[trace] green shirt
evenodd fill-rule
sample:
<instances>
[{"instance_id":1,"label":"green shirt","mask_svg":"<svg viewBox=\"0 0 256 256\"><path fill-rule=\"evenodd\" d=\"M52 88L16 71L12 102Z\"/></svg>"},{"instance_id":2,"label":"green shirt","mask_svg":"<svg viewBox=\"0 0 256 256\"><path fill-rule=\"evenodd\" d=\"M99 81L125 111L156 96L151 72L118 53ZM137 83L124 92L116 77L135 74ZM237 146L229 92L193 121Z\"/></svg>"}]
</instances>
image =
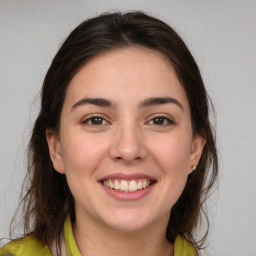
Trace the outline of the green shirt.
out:
<instances>
[{"instance_id":1,"label":"green shirt","mask_svg":"<svg viewBox=\"0 0 256 256\"><path fill-rule=\"evenodd\" d=\"M34 238L30 236L28 236L21 239L13 241L8 244L0 250L0 256L52 256L48 246L43 244L39 242ZM73 234L71 222L69 218L64 222L64 232L66 251L67 256L81 256L79 251ZM179 236L175 239L174 248L174 256L196 256L197 254L193 246L187 242Z\"/></svg>"}]
</instances>

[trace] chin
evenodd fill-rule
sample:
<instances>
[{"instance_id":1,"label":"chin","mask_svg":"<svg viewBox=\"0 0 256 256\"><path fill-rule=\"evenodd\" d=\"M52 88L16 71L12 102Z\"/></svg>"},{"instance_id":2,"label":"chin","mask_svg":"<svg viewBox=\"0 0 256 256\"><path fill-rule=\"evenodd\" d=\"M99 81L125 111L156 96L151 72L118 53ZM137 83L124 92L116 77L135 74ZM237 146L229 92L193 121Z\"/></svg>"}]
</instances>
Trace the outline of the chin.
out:
<instances>
[{"instance_id":1,"label":"chin","mask_svg":"<svg viewBox=\"0 0 256 256\"><path fill-rule=\"evenodd\" d=\"M151 226L154 222L153 217L144 213L147 211L139 212L135 212L133 211L128 213L127 210L125 213L121 211L117 214L112 214L111 218L108 218L105 222L106 225L113 230L124 233L131 233L138 232L142 231Z\"/></svg>"},{"instance_id":2,"label":"chin","mask_svg":"<svg viewBox=\"0 0 256 256\"><path fill-rule=\"evenodd\" d=\"M108 226L114 231L116 231L122 233L132 233L139 232L143 230L149 226L148 224L142 223L141 223L137 220L136 220L132 222L125 220L124 222L120 223L113 223Z\"/></svg>"}]
</instances>

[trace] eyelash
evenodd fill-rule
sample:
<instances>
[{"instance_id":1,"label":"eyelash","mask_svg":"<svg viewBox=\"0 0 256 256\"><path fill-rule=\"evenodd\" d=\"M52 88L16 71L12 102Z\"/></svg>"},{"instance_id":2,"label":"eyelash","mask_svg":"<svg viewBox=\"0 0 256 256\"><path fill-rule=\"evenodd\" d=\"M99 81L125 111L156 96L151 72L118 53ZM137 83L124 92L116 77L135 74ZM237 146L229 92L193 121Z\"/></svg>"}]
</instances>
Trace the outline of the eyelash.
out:
<instances>
[{"instance_id":1,"label":"eyelash","mask_svg":"<svg viewBox=\"0 0 256 256\"><path fill-rule=\"evenodd\" d=\"M174 124L174 121L169 118L168 118L164 116L157 116L149 120L146 124L160 126L165 126ZM87 124L91 126L99 126L103 125L110 124L106 119L100 116L92 116L94 117L90 117L83 121L82 120L82 124ZM158 122L160 121L160 125L159 123L150 123L155 121ZM95 121L97 122L93 124L92 122L96 120L98 119L98 121ZM99 122L101 123L96 123Z\"/></svg>"},{"instance_id":2,"label":"eyelash","mask_svg":"<svg viewBox=\"0 0 256 256\"><path fill-rule=\"evenodd\" d=\"M148 121L147 124L159 126L165 126L174 124L173 120L171 120L171 119L164 116L157 116L153 118ZM165 122L160 124L155 123L151 124L149 123L152 122L156 121L159 120Z\"/></svg>"},{"instance_id":3,"label":"eyelash","mask_svg":"<svg viewBox=\"0 0 256 256\"><path fill-rule=\"evenodd\" d=\"M82 121L82 124L87 124L93 126L97 126L109 124L108 120L107 122L106 119L100 116L93 116L86 119L87 120ZM104 124L93 124L92 121L97 119L99 119L104 122L106 123Z\"/></svg>"}]
</instances>

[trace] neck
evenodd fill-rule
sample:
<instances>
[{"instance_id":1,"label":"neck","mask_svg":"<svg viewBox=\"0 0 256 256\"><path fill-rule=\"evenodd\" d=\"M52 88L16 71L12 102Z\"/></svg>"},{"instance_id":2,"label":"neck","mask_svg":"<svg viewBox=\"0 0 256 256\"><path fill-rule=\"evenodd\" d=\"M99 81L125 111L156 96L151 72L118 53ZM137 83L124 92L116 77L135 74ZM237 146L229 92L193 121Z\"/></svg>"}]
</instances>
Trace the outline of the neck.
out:
<instances>
[{"instance_id":1,"label":"neck","mask_svg":"<svg viewBox=\"0 0 256 256\"><path fill-rule=\"evenodd\" d=\"M99 223L92 219L88 220L76 215L76 221L73 227L75 239L79 250L82 256L122 256L134 255L147 256L173 256L173 245L166 240L165 233L165 228L167 225L165 218L162 221L162 223L154 223L148 227L138 231L128 232L114 230Z\"/></svg>"}]
</instances>

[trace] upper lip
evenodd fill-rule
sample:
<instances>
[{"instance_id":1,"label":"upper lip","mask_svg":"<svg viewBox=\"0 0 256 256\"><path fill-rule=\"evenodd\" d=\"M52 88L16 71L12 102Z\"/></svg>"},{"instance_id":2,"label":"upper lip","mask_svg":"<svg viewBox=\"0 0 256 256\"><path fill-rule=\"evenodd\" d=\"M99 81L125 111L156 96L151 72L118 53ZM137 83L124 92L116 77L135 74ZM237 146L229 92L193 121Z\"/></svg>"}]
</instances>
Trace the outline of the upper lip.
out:
<instances>
[{"instance_id":1,"label":"upper lip","mask_svg":"<svg viewBox=\"0 0 256 256\"><path fill-rule=\"evenodd\" d=\"M153 177L146 174L138 173L131 174L117 173L113 173L115 174L111 174L103 177L98 180L101 181L110 179L114 180L115 179L124 180L128 180L145 179L154 181L157 179Z\"/></svg>"}]
</instances>

